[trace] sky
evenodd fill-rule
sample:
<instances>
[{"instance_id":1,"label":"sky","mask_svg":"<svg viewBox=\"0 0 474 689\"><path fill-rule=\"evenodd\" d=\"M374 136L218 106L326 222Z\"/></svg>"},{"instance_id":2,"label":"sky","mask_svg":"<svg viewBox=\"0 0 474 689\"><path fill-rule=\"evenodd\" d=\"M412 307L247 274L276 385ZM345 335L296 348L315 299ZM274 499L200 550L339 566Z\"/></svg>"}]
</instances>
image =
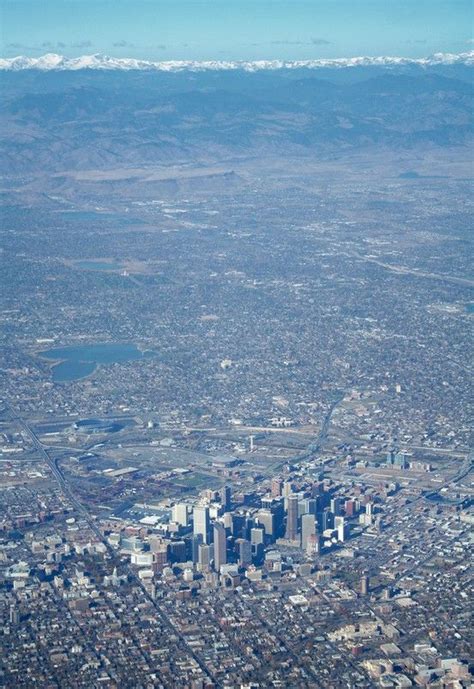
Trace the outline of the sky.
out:
<instances>
[{"instance_id":1,"label":"sky","mask_svg":"<svg viewBox=\"0 0 474 689\"><path fill-rule=\"evenodd\" d=\"M464 52L474 48L472 39L473 13L471 0L0 0L0 54L3 58L18 55L38 56L48 52L55 52L71 57L85 54L102 53L113 56L158 60L202 60L311 59L315 58L390 55L421 57L438 52Z\"/></svg>"}]
</instances>

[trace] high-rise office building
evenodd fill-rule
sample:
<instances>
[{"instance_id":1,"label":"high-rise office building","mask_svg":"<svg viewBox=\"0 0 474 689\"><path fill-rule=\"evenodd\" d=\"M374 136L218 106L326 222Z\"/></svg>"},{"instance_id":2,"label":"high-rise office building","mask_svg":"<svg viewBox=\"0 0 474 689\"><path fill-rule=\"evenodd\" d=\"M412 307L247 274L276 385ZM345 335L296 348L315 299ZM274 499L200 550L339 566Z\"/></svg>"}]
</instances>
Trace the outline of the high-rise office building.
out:
<instances>
[{"instance_id":1,"label":"high-rise office building","mask_svg":"<svg viewBox=\"0 0 474 689\"><path fill-rule=\"evenodd\" d=\"M320 527L321 531L325 531L327 529L332 527L333 523L333 514L326 508L322 512L318 514L318 523Z\"/></svg>"},{"instance_id":2,"label":"high-rise office building","mask_svg":"<svg viewBox=\"0 0 474 689\"><path fill-rule=\"evenodd\" d=\"M298 496L293 496L289 495L287 505L287 518L286 533L285 535L288 540L296 541L298 537Z\"/></svg>"},{"instance_id":3,"label":"high-rise office building","mask_svg":"<svg viewBox=\"0 0 474 689\"><path fill-rule=\"evenodd\" d=\"M244 530L246 525L246 517L242 514L232 514L232 535L237 538L242 536Z\"/></svg>"},{"instance_id":4,"label":"high-rise office building","mask_svg":"<svg viewBox=\"0 0 474 689\"><path fill-rule=\"evenodd\" d=\"M188 526L189 521L188 509L188 505L184 503L176 503L172 508L172 521L177 523L183 526Z\"/></svg>"},{"instance_id":5,"label":"high-rise office building","mask_svg":"<svg viewBox=\"0 0 474 689\"><path fill-rule=\"evenodd\" d=\"M284 535L285 530L284 528L285 514L285 510L282 498L273 504L271 511L274 516L274 534L276 539Z\"/></svg>"},{"instance_id":6,"label":"high-rise office building","mask_svg":"<svg viewBox=\"0 0 474 689\"><path fill-rule=\"evenodd\" d=\"M360 584L360 589L361 595L368 595L369 589L369 577L365 575L361 577Z\"/></svg>"},{"instance_id":7,"label":"high-rise office building","mask_svg":"<svg viewBox=\"0 0 474 689\"><path fill-rule=\"evenodd\" d=\"M305 499L298 501L298 518L300 519L303 515L308 513L308 511L307 504Z\"/></svg>"},{"instance_id":8,"label":"high-rise office building","mask_svg":"<svg viewBox=\"0 0 474 689\"><path fill-rule=\"evenodd\" d=\"M283 482L282 480L278 478L274 478L271 483L271 493L272 497L280 497L282 494Z\"/></svg>"},{"instance_id":9,"label":"high-rise office building","mask_svg":"<svg viewBox=\"0 0 474 689\"><path fill-rule=\"evenodd\" d=\"M347 517L351 517L354 516L355 510L355 501L350 499L345 501L344 509L347 516Z\"/></svg>"},{"instance_id":10,"label":"high-rise office building","mask_svg":"<svg viewBox=\"0 0 474 689\"><path fill-rule=\"evenodd\" d=\"M210 532L209 509L208 507L195 506L193 510L193 531L194 535L201 535L203 540L204 544L210 544Z\"/></svg>"},{"instance_id":11,"label":"high-rise office building","mask_svg":"<svg viewBox=\"0 0 474 689\"><path fill-rule=\"evenodd\" d=\"M264 542L265 531L263 527L255 527L251 529L250 534L250 539L252 544L263 544Z\"/></svg>"},{"instance_id":12,"label":"high-rise office building","mask_svg":"<svg viewBox=\"0 0 474 689\"><path fill-rule=\"evenodd\" d=\"M250 542L246 539L238 539L239 549L239 556L238 560L239 566L244 567L252 563L252 547Z\"/></svg>"},{"instance_id":13,"label":"high-rise office building","mask_svg":"<svg viewBox=\"0 0 474 689\"><path fill-rule=\"evenodd\" d=\"M220 491L220 500L221 504L225 511L229 511L231 504L231 490L230 486L223 486Z\"/></svg>"},{"instance_id":14,"label":"high-rise office building","mask_svg":"<svg viewBox=\"0 0 474 689\"><path fill-rule=\"evenodd\" d=\"M331 499L330 506L330 510L334 516L339 516L341 513L341 499L336 497Z\"/></svg>"},{"instance_id":15,"label":"high-rise office building","mask_svg":"<svg viewBox=\"0 0 474 689\"><path fill-rule=\"evenodd\" d=\"M270 510L266 509L267 510L260 510L256 516L258 523L262 525L264 529L267 542L268 541L273 541L275 538L275 516Z\"/></svg>"},{"instance_id":16,"label":"high-rise office building","mask_svg":"<svg viewBox=\"0 0 474 689\"><path fill-rule=\"evenodd\" d=\"M301 547L306 551L307 547L309 536L316 535L316 522L315 515L307 513L303 515L301 519Z\"/></svg>"},{"instance_id":17,"label":"high-rise office building","mask_svg":"<svg viewBox=\"0 0 474 689\"><path fill-rule=\"evenodd\" d=\"M305 498L300 500L298 504L298 516L301 517L305 514L316 514L316 510L317 502L314 498Z\"/></svg>"},{"instance_id":18,"label":"high-rise office building","mask_svg":"<svg viewBox=\"0 0 474 689\"><path fill-rule=\"evenodd\" d=\"M152 557L153 561L152 568L155 572L161 572L165 567L168 563L168 549L166 545L164 545L161 550L155 551L157 552L152 553Z\"/></svg>"},{"instance_id":19,"label":"high-rise office building","mask_svg":"<svg viewBox=\"0 0 474 689\"><path fill-rule=\"evenodd\" d=\"M198 548L198 566L201 571L208 571L210 568L210 564L213 557L213 545L200 544Z\"/></svg>"},{"instance_id":20,"label":"high-rise office building","mask_svg":"<svg viewBox=\"0 0 474 689\"><path fill-rule=\"evenodd\" d=\"M219 522L215 522L213 527L214 531L214 567L217 572L219 572L222 565L227 564L227 540L226 531L224 525Z\"/></svg>"},{"instance_id":21,"label":"high-rise office building","mask_svg":"<svg viewBox=\"0 0 474 689\"><path fill-rule=\"evenodd\" d=\"M250 534L251 530L255 525L255 521L254 519L250 517L246 517L245 520L244 526L242 530L242 537L248 540L250 539Z\"/></svg>"},{"instance_id":22,"label":"high-rise office building","mask_svg":"<svg viewBox=\"0 0 474 689\"><path fill-rule=\"evenodd\" d=\"M382 515L377 515L375 519L375 526L376 528L378 533L381 533L383 529L383 526Z\"/></svg>"},{"instance_id":23,"label":"high-rise office building","mask_svg":"<svg viewBox=\"0 0 474 689\"><path fill-rule=\"evenodd\" d=\"M264 509L271 509L275 500L278 499L270 495L265 495L267 496L262 496L261 501L261 508Z\"/></svg>"},{"instance_id":24,"label":"high-rise office building","mask_svg":"<svg viewBox=\"0 0 474 689\"><path fill-rule=\"evenodd\" d=\"M334 525L337 532L338 541L344 542L346 538L347 527L344 516L336 516L334 521Z\"/></svg>"},{"instance_id":25,"label":"high-rise office building","mask_svg":"<svg viewBox=\"0 0 474 689\"><path fill-rule=\"evenodd\" d=\"M191 542L191 558L193 563L197 563L199 558L199 547L203 542L202 534L192 535Z\"/></svg>"},{"instance_id":26,"label":"high-rise office building","mask_svg":"<svg viewBox=\"0 0 474 689\"><path fill-rule=\"evenodd\" d=\"M169 559L171 563L178 562L182 562L186 561L186 545L185 541L179 540L181 541L173 541L170 543L168 548L169 552Z\"/></svg>"},{"instance_id":27,"label":"high-rise office building","mask_svg":"<svg viewBox=\"0 0 474 689\"><path fill-rule=\"evenodd\" d=\"M231 512L225 512L223 516L223 522L225 527L230 533L232 532L233 522L233 516Z\"/></svg>"},{"instance_id":28,"label":"high-rise office building","mask_svg":"<svg viewBox=\"0 0 474 689\"><path fill-rule=\"evenodd\" d=\"M314 557L320 553L321 547L321 540L320 535L316 533L308 536L306 547L306 552L310 557Z\"/></svg>"}]
</instances>

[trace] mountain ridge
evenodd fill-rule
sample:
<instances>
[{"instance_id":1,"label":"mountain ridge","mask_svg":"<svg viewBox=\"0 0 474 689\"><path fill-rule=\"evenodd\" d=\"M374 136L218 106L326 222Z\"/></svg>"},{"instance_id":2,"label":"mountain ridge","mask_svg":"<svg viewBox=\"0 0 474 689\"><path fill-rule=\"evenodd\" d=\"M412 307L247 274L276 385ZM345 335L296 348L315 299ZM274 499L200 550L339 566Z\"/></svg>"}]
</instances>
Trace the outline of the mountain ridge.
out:
<instances>
[{"instance_id":1,"label":"mountain ridge","mask_svg":"<svg viewBox=\"0 0 474 689\"><path fill-rule=\"evenodd\" d=\"M340 156L352 151L365 152L371 150L397 151L466 147L466 154L473 142L472 69L463 65L448 67L386 69L375 67L341 70L263 70L252 72L232 70L187 72L183 71L38 70L0 71L3 97L0 106L0 170L6 175L21 175L46 171L54 175L65 171L120 168L137 168L167 164L171 161L195 165L205 160L213 163L250 156L290 158Z\"/></svg>"},{"instance_id":2,"label":"mountain ridge","mask_svg":"<svg viewBox=\"0 0 474 689\"><path fill-rule=\"evenodd\" d=\"M347 58L322 58L310 60L273 60L233 61L213 60L205 61L183 60L154 61L131 58L116 58L101 54L86 55L70 58L54 53L49 53L39 57L18 56L11 58L0 58L0 71L21 71L28 70L51 71L107 70L112 71L151 71L168 72L191 71L229 71L240 70L248 72L267 70L292 70L302 68L308 69L329 68L349 68L363 66L393 67L406 66L427 67L441 65L474 65L474 50L460 53L437 53L424 58L414 58L391 56L363 56Z\"/></svg>"}]
</instances>

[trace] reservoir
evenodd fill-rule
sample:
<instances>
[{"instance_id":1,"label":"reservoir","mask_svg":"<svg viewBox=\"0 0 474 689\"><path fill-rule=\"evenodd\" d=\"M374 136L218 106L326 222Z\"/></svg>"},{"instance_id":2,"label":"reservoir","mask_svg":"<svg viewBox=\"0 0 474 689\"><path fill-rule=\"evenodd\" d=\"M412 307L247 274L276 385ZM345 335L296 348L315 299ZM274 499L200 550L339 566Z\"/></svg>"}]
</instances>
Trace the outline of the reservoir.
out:
<instances>
[{"instance_id":1,"label":"reservoir","mask_svg":"<svg viewBox=\"0 0 474 689\"><path fill-rule=\"evenodd\" d=\"M55 348L40 352L40 356L57 362L52 369L53 381L57 383L78 380L92 374L98 364L104 365L137 360L154 357L155 353L151 351L142 352L133 344L124 344L112 343L110 344L98 344L74 346Z\"/></svg>"}]
</instances>

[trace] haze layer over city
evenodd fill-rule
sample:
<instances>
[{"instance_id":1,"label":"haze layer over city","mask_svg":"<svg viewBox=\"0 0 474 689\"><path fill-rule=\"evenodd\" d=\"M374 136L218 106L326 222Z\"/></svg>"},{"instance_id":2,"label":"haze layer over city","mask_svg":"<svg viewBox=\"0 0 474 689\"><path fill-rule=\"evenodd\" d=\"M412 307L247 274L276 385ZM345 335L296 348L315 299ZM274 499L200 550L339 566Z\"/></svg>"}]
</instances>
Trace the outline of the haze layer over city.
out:
<instances>
[{"instance_id":1,"label":"haze layer over city","mask_svg":"<svg viewBox=\"0 0 474 689\"><path fill-rule=\"evenodd\" d=\"M147 56L135 37L116 42L116 54L83 54L71 44L41 39L24 51L14 31L0 62L1 189L0 534L0 686L49 688L167 688L215 689L413 687L461 689L472 687L472 478L471 427L473 283L472 268L472 54L468 45L422 54L425 36L404 53L331 54L331 41L313 32L307 42L279 39L274 18L266 50L231 43L228 54L189 43L181 53Z\"/></svg>"}]
</instances>

